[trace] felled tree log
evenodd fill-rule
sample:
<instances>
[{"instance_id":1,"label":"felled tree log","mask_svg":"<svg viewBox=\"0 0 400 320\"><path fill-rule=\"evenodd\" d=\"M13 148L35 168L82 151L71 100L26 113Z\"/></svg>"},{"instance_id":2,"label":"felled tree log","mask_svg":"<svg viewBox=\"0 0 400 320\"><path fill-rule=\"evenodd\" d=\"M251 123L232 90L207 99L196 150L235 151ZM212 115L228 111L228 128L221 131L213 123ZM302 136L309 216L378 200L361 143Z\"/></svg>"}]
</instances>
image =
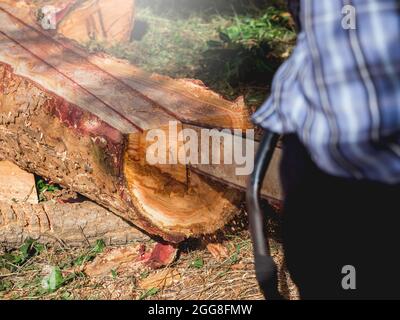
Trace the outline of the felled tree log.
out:
<instances>
[{"instance_id":1,"label":"felled tree log","mask_svg":"<svg viewBox=\"0 0 400 320\"><path fill-rule=\"evenodd\" d=\"M24 13L23 8L16 8L0 1L0 155L27 170L38 174L75 191L102 205L151 234L159 235L172 242L179 242L188 237L210 234L221 228L238 213L237 207L242 197L241 193L221 182L194 171L183 165L171 165L151 166L145 161L146 133L152 129L161 129L170 135L168 124L173 120L179 129L189 124L201 127L246 129L251 127L248 118L236 104L227 101L194 83L163 85L163 80L157 81L147 78L147 82L138 82L121 72L120 77L106 70L66 44L55 40L29 23L29 13ZM101 62L117 73L121 65L109 57ZM175 149L179 146L168 146Z\"/></svg>"},{"instance_id":2,"label":"felled tree log","mask_svg":"<svg viewBox=\"0 0 400 320\"><path fill-rule=\"evenodd\" d=\"M132 242L149 240L148 237L138 230L107 210L89 201L73 204L62 204L54 202L48 202L40 204L9 204L4 202L0 202L0 248L13 249L18 247L28 238L34 239L41 243L48 244L52 244L58 242L70 246L84 246L91 245L97 240L101 239L108 245L122 245Z\"/></svg>"}]
</instances>

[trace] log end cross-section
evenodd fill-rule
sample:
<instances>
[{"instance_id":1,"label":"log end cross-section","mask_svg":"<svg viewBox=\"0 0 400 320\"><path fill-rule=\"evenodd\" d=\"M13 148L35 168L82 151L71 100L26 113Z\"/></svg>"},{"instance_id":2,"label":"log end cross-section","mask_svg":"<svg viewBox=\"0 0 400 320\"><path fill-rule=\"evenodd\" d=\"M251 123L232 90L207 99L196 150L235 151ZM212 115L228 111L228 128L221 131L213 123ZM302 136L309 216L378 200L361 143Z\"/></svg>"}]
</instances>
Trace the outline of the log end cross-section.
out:
<instances>
[{"instance_id":1,"label":"log end cross-section","mask_svg":"<svg viewBox=\"0 0 400 320\"><path fill-rule=\"evenodd\" d=\"M136 140L132 134L128 140L128 147L124 157L124 176L126 180L126 187L130 195L134 199L138 209L156 226L172 234L177 233L177 237L181 233L188 235L209 234L221 228L232 219L232 215L236 212L240 197L238 191L213 180L190 171L186 172L186 167L179 164L175 165L176 171L168 170L168 164L165 171L162 165L158 166L151 166L140 160L144 157L136 157L137 151L134 147ZM186 179L182 181L180 171L187 174Z\"/></svg>"}]
</instances>

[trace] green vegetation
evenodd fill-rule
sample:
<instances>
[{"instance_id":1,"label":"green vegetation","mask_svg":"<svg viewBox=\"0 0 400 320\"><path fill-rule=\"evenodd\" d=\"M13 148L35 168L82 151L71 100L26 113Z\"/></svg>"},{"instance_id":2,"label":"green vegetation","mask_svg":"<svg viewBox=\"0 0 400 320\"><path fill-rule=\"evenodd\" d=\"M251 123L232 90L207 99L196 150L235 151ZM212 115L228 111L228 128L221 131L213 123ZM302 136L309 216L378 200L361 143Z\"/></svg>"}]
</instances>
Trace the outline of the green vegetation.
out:
<instances>
[{"instance_id":1,"label":"green vegetation","mask_svg":"<svg viewBox=\"0 0 400 320\"><path fill-rule=\"evenodd\" d=\"M199 269L203 268L204 264L204 262L202 258L196 258L195 260L191 262L190 266L194 268Z\"/></svg>"},{"instance_id":2,"label":"green vegetation","mask_svg":"<svg viewBox=\"0 0 400 320\"><path fill-rule=\"evenodd\" d=\"M42 283L42 288L48 292L50 293L54 292L62 286L65 280L63 276L59 267L53 267L52 266L51 271L48 275L43 278Z\"/></svg>"},{"instance_id":3,"label":"green vegetation","mask_svg":"<svg viewBox=\"0 0 400 320\"><path fill-rule=\"evenodd\" d=\"M27 262L30 258L39 254L44 250L44 246L31 239L27 239L21 247L17 250L11 253L6 253L0 256L0 269L7 269L11 273L17 270Z\"/></svg>"},{"instance_id":4,"label":"green vegetation","mask_svg":"<svg viewBox=\"0 0 400 320\"><path fill-rule=\"evenodd\" d=\"M157 294L159 291L159 289L157 288L152 288L148 290L142 294L139 298L139 300L143 300L153 296Z\"/></svg>"},{"instance_id":5,"label":"green vegetation","mask_svg":"<svg viewBox=\"0 0 400 320\"><path fill-rule=\"evenodd\" d=\"M98 240L94 246L89 250L77 258L72 263L74 267L81 266L88 262L92 261L98 254L102 253L105 247L105 244L103 240Z\"/></svg>"},{"instance_id":6,"label":"green vegetation","mask_svg":"<svg viewBox=\"0 0 400 320\"><path fill-rule=\"evenodd\" d=\"M202 80L207 86L233 100L243 94L249 106L257 105L265 99L273 75L279 65L288 55L295 41L295 34L292 21L287 12L278 4L283 1L228 1L222 1L156 0L139 1L133 38L129 44L120 44L110 47L92 40L87 46L91 51L104 51L117 57L129 60L134 64L150 72L158 73L176 78L193 78Z\"/></svg>"},{"instance_id":7,"label":"green vegetation","mask_svg":"<svg viewBox=\"0 0 400 320\"><path fill-rule=\"evenodd\" d=\"M267 6L275 6L283 9L285 5L285 0L135 0L138 6L152 9L153 12L159 15L169 15L173 17L178 16L182 18L189 17L194 14L208 16L219 14L220 15L231 15L237 13L241 14L243 13L256 12Z\"/></svg>"},{"instance_id":8,"label":"green vegetation","mask_svg":"<svg viewBox=\"0 0 400 320\"><path fill-rule=\"evenodd\" d=\"M50 192L50 193L61 190L62 189L58 186L50 183L48 183L42 179L38 179L36 183L36 185L38 192L39 197L39 201L46 201L47 199L46 195L45 194L46 192Z\"/></svg>"},{"instance_id":9,"label":"green vegetation","mask_svg":"<svg viewBox=\"0 0 400 320\"><path fill-rule=\"evenodd\" d=\"M283 58L287 56L289 51L295 40L295 34L292 22L288 13L277 9L273 7L268 7L263 14L257 17L241 16L235 16L232 22L229 26L219 28L219 41L211 40L208 43L208 49L205 53L205 62L208 79L218 87L218 83L224 83L231 88L230 96L234 96L237 88L241 86L252 85L267 86L271 80L274 73L281 63Z\"/></svg>"}]
</instances>

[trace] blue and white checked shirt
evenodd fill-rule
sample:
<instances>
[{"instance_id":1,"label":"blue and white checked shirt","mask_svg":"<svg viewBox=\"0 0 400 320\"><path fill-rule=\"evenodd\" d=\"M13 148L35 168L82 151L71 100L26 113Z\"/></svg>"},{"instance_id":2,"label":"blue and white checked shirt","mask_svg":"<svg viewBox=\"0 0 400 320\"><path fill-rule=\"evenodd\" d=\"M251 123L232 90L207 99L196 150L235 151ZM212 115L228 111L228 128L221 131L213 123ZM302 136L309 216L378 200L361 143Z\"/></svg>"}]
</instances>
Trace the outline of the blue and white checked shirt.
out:
<instances>
[{"instance_id":1,"label":"blue and white checked shirt","mask_svg":"<svg viewBox=\"0 0 400 320\"><path fill-rule=\"evenodd\" d=\"M254 122L276 133L296 133L309 150L313 159L321 169L333 175L379 181L393 184L400 182L400 1L392 0L354 0L350 1L332 0L301 0L300 18L302 29L298 37L298 43L292 55L279 69L273 81L271 96L253 116ZM355 7L356 29L347 29L342 27L342 19L346 16L341 11L346 4Z\"/></svg>"}]
</instances>

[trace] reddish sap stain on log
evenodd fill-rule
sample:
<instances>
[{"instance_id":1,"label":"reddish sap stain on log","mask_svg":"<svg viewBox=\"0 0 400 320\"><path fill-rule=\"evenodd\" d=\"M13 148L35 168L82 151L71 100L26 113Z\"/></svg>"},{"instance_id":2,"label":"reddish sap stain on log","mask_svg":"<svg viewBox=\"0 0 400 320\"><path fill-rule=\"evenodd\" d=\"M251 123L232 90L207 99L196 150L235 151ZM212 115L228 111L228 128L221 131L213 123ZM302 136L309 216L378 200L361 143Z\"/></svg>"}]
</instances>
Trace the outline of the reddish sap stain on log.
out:
<instances>
[{"instance_id":1,"label":"reddish sap stain on log","mask_svg":"<svg viewBox=\"0 0 400 320\"><path fill-rule=\"evenodd\" d=\"M81 135L91 137L95 145L104 150L105 154L113 159L112 168L120 170L122 163L122 151L125 149L120 146L124 144L124 138L123 134L96 116L60 98L56 97L53 97L47 101L46 106L47 110L54 116L58 118L65 126L76 131Z\"/></svg>"}]
</instances>

